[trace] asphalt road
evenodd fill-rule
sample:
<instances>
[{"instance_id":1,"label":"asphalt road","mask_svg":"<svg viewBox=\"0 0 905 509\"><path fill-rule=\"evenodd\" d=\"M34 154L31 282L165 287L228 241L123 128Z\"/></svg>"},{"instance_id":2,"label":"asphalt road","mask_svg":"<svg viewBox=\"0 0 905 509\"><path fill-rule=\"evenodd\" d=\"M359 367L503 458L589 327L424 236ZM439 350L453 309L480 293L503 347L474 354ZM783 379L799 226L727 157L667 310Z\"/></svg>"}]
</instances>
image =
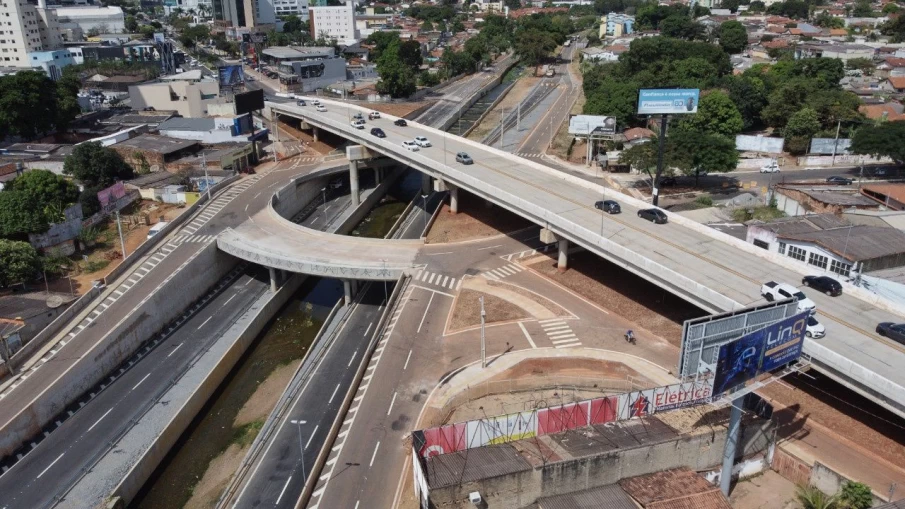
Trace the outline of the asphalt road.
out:
<instances>
[{"instance_id":1,"label":"asphalt road","mask_svg":"<svg viewBox=\"0 0 905 509\"><path fill-rule=\"evenodd\" d=\"M461 104L465 100L490 82L498 77L500 73L508 64L512 57L508 56L497 61L494 65L493 71L485 71L473 74L463 78L441 90L442 96L438 98L428 97L434 103L431 108L422 113L416 120L420 123L427 125L436 126L442 124Z\"/></svg>"},{"instance_id":2,"label":"asphalt road","mask_svg":"<svg viewBox=\"0 0 905 509\"><path fill-rule=\"evenodd\" d=\"M218 340L234 321L215 317L238 317L269 288L269 280L263 270L249 269L231 284L215 295L169 335L148 350L143 348L140 358L124 372L114 373L115 379L0 478L0 507L12 509L48 507L79 479L81 474L106 452L108 443L125 433L170 386L171 382L178 379L209 346Z\"/></svg>"}]
</instances>

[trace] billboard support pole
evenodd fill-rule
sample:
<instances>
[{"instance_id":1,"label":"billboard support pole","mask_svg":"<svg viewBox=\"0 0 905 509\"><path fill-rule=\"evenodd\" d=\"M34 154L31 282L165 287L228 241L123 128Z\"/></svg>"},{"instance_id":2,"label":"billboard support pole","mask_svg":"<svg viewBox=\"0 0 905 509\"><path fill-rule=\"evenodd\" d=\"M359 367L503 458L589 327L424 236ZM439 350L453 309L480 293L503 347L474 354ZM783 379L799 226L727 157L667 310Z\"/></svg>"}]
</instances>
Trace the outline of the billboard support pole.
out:
<instances>
[{"instance_id":1,"label":"billboard support pole","mask_svg":"<svg viewBox=\"0 0 905 509\"><path fill-rule=\"evenodd\" d=\"M835 165L835 159L837 151L838 143L839 136L841 128L841 119L837 124L837 128L835 136L832 154L831 167Z\"/></svg>"},{"instance_id":2,"label":"billboard support pole","mask_svg":"<svg viewBox=\"0 0 905 509\"><path fill-rule=\"evenodd\" d=\"M663 164L665 141L665 136L666 134L668 115L664 113L661 117L661 123L659 137L659 144L657 160L657 168L653 184L652 197L652 203L655 207L658 206L659 188L660 179L663 169Z\"/></svg>"},{"instance_id":3,"label":"billboard support pole","mask_svg":"<svg viewBox=\"0 0 905 509\"><path fill-rule=\"evenodd\" d=\"M732 474L740 432L740 427L742 412L741 408L743 397L732 400L729 424L726 441L724 449L722 469L720 479L720 487L723 494L728 498L729 494Z\"/></svg>"}]
</instances>

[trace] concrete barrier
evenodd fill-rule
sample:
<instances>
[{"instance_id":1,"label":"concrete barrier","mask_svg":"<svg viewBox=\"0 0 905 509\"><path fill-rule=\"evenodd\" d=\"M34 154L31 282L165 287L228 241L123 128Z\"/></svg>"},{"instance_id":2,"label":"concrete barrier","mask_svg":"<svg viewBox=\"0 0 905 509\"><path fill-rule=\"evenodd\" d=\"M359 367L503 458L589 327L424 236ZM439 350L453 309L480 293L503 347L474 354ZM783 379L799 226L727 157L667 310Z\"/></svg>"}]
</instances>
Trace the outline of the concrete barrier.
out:
<instances>
[{"instance_id":1,"label":"concrete barrier","mask_svg":"<svg viewBox=\"0 0 905 509\"><path fill-rule=\"evenodd\" d=\"M259 301L263 305L257 310L249 310L247 314L252 316L224 351L219 353L212 369L203 376L203 380L185 401L156 437L152 446L144 452L111 493L111 497L119 497L127 501L132 500L192 421L236 364L250 345L271 319L295 293L307 277L303 275L294 275L275 293L266 292ZM161 399L167 398L166 393Z\"/></svg>"},{"instance_id":2,"label":"concrete barrier","mask_svg":"<svg viewBox=\"0 0 905 509\"><path fill-rule=\"evenodd\" d=\"M146 299L124 317L85 354L83 360L57 376L54 382L9 421L0 432L0 456L8 455L31 437L41 432L42 428L86 391L93 387L109 372L134 353L138 347L161 330L166 324L179 317L190 304L205 294L226 274L238 264L238 260L218 250L215 244L210 244L194 254L148 295Z\"/></svg>"}]
</instances>

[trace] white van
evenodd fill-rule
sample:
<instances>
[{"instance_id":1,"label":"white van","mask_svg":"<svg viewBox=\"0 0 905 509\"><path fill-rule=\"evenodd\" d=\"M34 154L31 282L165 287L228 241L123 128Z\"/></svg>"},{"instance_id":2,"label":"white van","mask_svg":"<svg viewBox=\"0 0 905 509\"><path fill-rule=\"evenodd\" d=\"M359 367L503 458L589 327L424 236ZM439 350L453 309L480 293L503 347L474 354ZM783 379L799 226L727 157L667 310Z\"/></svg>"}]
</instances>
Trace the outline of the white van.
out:
<instances>
[{"instance_id":1,"label":"white van","mask_svg":"<svg viewBox=\"0 0 905 509\"><path fill-rule=\"evenodd\" d=\"M170 223L165 221L161 221L152 226L149 231L147 235L147 239L150 239L166 228L166 226Z\"/></svg>"}]
</instances>

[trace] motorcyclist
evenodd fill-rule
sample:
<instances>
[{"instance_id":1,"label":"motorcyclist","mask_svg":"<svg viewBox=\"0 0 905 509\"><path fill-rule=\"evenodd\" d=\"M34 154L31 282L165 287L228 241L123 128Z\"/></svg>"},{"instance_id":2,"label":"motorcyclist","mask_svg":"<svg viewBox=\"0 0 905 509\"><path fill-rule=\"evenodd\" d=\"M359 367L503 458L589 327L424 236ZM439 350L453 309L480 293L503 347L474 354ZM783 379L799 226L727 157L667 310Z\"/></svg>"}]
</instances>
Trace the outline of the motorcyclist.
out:
<instances>
[{"instance_id":1,"label":"motorcyclist","mask_svg":"<svg viewBox=\"0 0 905 509\"><path fill-rule=\"evenodd\" d=\"M630 328L625 334L625 338L627 342L633 343L635 342L635 338L632 330Z\"/></svg>"}]
</instances>

